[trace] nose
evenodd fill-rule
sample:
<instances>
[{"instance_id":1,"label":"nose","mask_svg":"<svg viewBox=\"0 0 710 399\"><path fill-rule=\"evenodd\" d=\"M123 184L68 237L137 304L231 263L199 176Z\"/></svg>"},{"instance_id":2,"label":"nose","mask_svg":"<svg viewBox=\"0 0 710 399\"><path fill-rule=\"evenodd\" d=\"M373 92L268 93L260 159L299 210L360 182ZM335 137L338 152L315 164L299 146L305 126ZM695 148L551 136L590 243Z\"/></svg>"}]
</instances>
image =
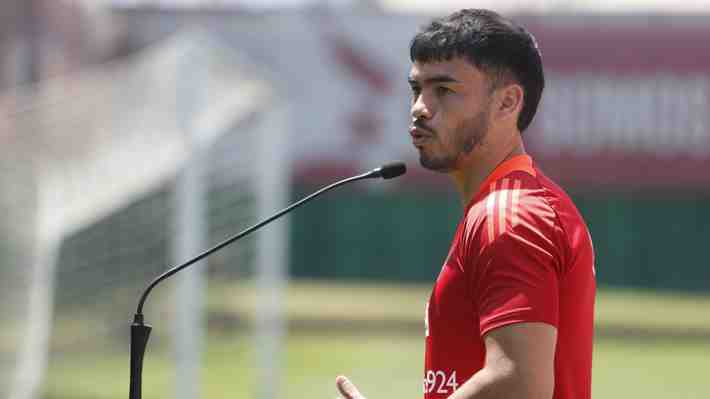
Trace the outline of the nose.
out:
<instances>
[{"instance_id":1,"label":"nose","mask_svg":"<svg viewBox=\"0 0 710 399\"><path fill-rule=\"evenodd\" d=\"M430 109L427 105L423 99L424 96L420 94L414 99L411 106L410 111L411 116L415 119L431 119L431 113Z\"/></svg>"}]
</instances>

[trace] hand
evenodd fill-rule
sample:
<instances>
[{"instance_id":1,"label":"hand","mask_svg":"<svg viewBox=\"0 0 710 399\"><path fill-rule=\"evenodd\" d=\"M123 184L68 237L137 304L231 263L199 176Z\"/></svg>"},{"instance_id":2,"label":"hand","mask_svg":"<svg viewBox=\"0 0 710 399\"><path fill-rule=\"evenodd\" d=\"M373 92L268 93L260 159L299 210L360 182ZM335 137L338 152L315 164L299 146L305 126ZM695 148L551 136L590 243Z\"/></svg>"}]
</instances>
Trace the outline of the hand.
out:
<instances>
[{"instance_id":1,"label":"hand","mask_svg":"<svg viewBox=\"0 0 710 399\"><path fill-rule=\"evenodd\" d=\"M343 399L365 399L365 398L352 383L346 377L342 376L338 376L336 379L336 386L339 392Z\"/></svg>"}]
</instances>

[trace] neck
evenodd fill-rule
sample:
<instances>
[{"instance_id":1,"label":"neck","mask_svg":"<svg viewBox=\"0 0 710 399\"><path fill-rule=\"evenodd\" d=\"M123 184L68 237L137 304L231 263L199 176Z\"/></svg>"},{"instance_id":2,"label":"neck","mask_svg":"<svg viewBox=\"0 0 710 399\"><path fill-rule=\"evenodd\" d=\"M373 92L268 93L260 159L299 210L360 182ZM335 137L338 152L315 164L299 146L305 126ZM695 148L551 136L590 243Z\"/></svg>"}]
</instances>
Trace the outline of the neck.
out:
<instances>
[{"instance_id":1,"label":"neck","mask_svg":"<svg viewBox=\"0 0 710 399\"><path fill-rule=\"evenodd\" d=\"M516 156L526 154L523 143L518 134L511 144L498 151L488 151L484 148L477 148L463 163L463 167L449 173L460 195L460 199L464 208L466 207L478 192L485 179L495 170L498 165Z\"/></svg>"}]
</instances>

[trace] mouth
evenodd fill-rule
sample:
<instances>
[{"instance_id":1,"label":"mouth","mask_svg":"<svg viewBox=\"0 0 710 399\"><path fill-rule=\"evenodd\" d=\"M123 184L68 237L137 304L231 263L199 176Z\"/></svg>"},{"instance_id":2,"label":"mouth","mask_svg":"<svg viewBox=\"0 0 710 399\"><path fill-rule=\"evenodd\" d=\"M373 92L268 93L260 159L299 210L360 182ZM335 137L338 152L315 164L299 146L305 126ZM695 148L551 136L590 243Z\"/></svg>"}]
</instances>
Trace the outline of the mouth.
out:
<instances>
[{"instance_id":1,"label":"mouth","mask_svg":"<svg viewBox=\"0 0 710 399\"><path fill-rule=\"evenodd\" d=\"M412 142L415 147L420 148L422 147L429 138L430 137L421 136L423 137L413 137Z\"/></svg>"},{"instance_id":2,"label":"mouth","mask_svg":"<svg viewBox=\"0 0 710 399\"><path fill-rule=\"evenodd\" d=\"M431 133L415 126L411 126L409 130L410 135L412 138L412 142L414 146L418 147L423 146L424 142L432 138Z\"/></svg>"}]
</instances>

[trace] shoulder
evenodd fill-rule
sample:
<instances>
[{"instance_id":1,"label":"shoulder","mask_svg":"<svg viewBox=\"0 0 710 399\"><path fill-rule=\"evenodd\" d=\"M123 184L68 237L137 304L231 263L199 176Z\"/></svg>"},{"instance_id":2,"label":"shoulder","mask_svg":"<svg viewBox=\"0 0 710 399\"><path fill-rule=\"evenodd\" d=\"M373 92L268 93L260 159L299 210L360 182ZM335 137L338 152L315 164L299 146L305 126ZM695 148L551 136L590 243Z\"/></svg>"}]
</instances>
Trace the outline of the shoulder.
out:
<instances>
[{"instance_id":1,"label":"shoulder","mask_svg":"<svg viewBox=\"0 0 710 399\"><path fill-rule=\"evenodd\" d=\"M482 259L490 257L492 253L513 251L518 252L529 249L559 260L564 250L564 232L554 205L558 200L554 191L549 188L545 181L541 181L540 176L523 171L514 171L490 183L483 195L468 211L466 217L466 238L472 242L472 246L477 248L477 255Z\"/></svg>"},{"instance_id":2,"label":"shoulder","mask_svg":"<svg viewBox=\"0 0 710 399\"><path fill-rule=\"evenodd\" d=\"M522 171L516 171L490 183L479 200L468 209L466 217L467 236L471 233L474 226L482 228L482 240L484 244L494 242L498 237L515 232L522 232L528 229L547 231L556 227L559 223L553 204L557 201L554 194L534 176Z\"/></svg>"}]
</instances>

